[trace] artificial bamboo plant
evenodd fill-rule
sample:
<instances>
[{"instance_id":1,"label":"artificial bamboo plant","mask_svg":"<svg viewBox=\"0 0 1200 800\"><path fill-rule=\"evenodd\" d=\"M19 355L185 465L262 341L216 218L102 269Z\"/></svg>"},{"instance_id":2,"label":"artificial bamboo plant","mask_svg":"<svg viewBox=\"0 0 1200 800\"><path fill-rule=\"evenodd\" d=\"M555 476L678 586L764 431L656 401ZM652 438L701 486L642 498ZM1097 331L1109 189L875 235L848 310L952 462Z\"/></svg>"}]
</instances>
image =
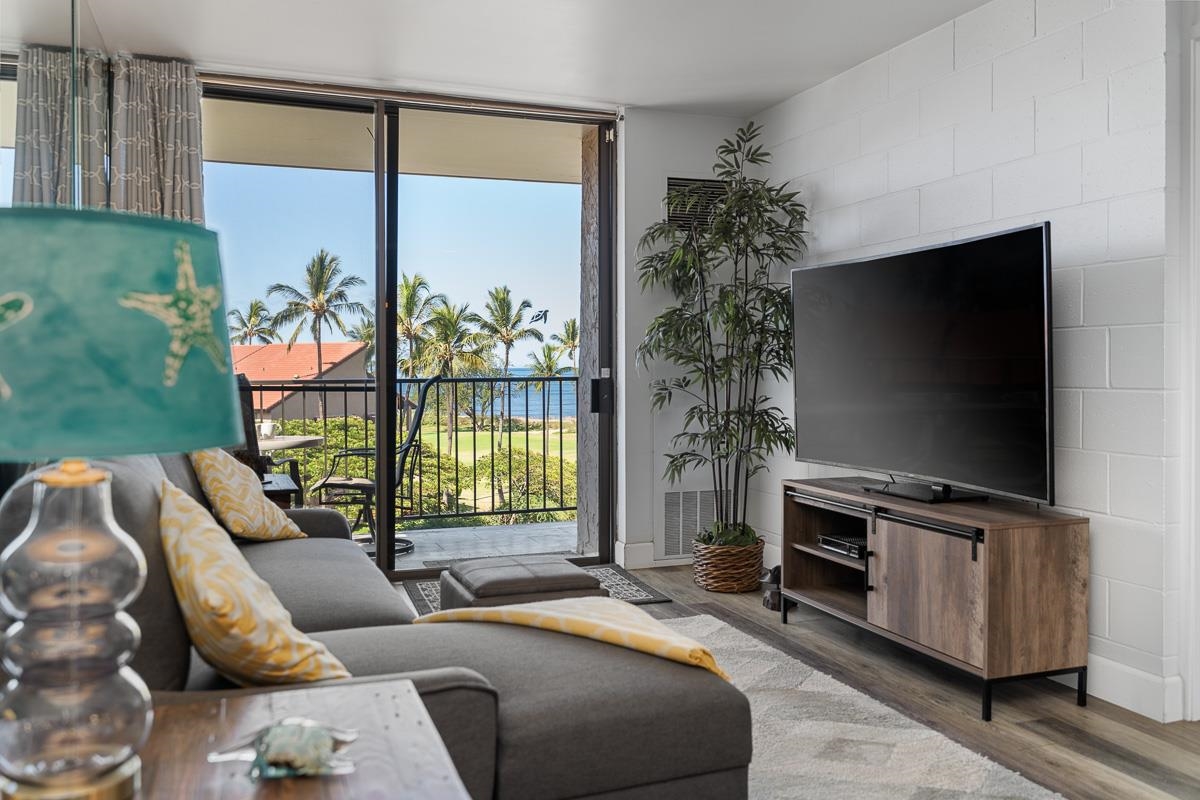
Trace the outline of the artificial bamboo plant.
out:
<instances>
[{"instance_id":1,"label":"artificial bamboo plant","mask_svg":"<svg viewBox=\"0 0 1200 800\"><path fill-rule=\"evenodd\" d=\"M788 285L774 280L775 271L796 261L804 253L807 210L787 184L773 184L758 176L771 157L757 141L763 129L751 122L719 145L713 171L723 186L718 194L694 184L668 191L665 197L666 219L649 226L640 239L639 278L642 289L667 288L675 300L652 320L636 353L641 364L656 360L674 365L681 374L652 380L652 405L657 412L681 398L687 404L682 429L673 436L664 476L674 484L690 469L709 471L716 500L714 524L697 539L706 544L751 545L758 537L746 521L749 486L772 453L794 447L794 430L788 418L765 391L764 379L787 380L793 367L791 305Z\"/></svg>"}]
</instances>

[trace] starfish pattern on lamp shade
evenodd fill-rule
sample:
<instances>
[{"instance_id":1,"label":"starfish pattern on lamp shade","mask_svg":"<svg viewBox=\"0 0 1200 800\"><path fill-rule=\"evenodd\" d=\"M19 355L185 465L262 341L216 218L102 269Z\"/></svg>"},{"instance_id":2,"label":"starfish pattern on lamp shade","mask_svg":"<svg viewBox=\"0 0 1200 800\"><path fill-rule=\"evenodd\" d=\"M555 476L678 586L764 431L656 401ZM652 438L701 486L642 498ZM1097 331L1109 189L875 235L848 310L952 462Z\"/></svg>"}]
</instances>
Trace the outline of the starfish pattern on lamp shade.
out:
<instances>
[{"instance_id":1,"label":"starfish pattern on lamp shade","mask_svg":"<svg viewBox=\"0 0 1200 800\"><path fill-rule=\"evenodd\" d=\"M176 247L175 255L178 266L175 290L168 294L131 292L119 301L123 307L139 310L163 322L169 330L171 338L166 357L163 381L164 386L171 387L176 384L182 364L192 348L196 347L207 353L216 368L223 373L228 371L221 345L213 327L213 316L220 306L221 296L217 286L198 287L188 244L180 240Z\"/></svg>"},{"instance_id":2,"label":"starfish pattern on lamp shade","mask_svg":"<svg viewBox=\"0 0 1200 800\"><path fill-rule=\"evenodd\" d=\"M26 294L19 292L11 292L0 295L0 330L15 324L29 315L33 309L33 300ZM0 401L5 401L11 398L12 394L11 388L0 374Z\"/></svg>"}]
</instances>

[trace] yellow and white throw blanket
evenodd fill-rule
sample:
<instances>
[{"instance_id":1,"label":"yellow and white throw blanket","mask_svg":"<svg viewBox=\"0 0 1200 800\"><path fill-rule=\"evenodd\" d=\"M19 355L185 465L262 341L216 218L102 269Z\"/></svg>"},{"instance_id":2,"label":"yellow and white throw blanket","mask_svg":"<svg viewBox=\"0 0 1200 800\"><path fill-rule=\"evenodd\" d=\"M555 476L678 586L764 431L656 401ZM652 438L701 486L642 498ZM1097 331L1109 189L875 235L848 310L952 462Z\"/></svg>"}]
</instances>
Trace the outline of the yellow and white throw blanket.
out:
<instances>
[{"instance_id":1,"label":"yellow and white throw blanket","mask_svg":"<svg viewBox=\"0 0 1200 800\"><path fill-rule=\"evenodd\" d=\"M462 608L434 612L417 618L413 623L470 622L496 622L543 629L596 640L709 670L727 681L730 677L720 669L710 651L698 642L676 633L635 606L617 599L602 597L581 597L503 606Z\"/></svg>"}]
</instances>

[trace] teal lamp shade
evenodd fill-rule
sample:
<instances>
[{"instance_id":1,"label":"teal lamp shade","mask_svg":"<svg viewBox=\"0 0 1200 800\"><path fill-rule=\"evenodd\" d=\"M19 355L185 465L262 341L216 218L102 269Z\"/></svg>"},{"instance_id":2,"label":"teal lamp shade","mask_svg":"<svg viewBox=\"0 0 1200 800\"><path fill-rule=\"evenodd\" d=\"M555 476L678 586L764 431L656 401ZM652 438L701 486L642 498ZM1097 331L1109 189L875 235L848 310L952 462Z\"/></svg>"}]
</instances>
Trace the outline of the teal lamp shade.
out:
<instances>
[{"instance_id":1,"label":"teal lamp shade","mask_svg":"<svg viewBox=\"0 0 1200 800\"><path fill-rule=\"evenodd\" d=\"M0 208L0 461L26 461L67 457L102 457L132 454L182 452L242 443L243 432L228 338L216 234L193 224L119 213L45 208Z\"/></svg>"}]
</instances>

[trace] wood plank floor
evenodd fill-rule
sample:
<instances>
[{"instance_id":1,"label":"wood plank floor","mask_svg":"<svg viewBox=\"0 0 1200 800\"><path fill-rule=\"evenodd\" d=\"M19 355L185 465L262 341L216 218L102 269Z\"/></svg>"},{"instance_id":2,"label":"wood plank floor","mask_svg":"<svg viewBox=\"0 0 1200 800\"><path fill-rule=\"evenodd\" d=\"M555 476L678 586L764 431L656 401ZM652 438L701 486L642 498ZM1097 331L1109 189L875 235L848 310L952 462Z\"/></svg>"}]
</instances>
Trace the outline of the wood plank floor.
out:
<instances>
[{"instance_id":1,"label":"wood plank floor","mask_svg":"<svg viewBox=\"0 0 1200 800\"><path fill-rule=\"evenodd\" d=\"M1093 697L1086 708L1076 707L1074 690L1045 678L994 686L993 722L980 721L980 681L823 613L803 606L790 610L788 626L780 625L779 614L762 608L760 594L730 595L708 593L693 584L690 566L638 570L635 576L675 599L674 603L641 606L659 619L708 613L903 712L966 746L1069 798L1127 800L1139 798L1200 798L1200 722L1161 724Z\"/></svg>"}]
</instances>

